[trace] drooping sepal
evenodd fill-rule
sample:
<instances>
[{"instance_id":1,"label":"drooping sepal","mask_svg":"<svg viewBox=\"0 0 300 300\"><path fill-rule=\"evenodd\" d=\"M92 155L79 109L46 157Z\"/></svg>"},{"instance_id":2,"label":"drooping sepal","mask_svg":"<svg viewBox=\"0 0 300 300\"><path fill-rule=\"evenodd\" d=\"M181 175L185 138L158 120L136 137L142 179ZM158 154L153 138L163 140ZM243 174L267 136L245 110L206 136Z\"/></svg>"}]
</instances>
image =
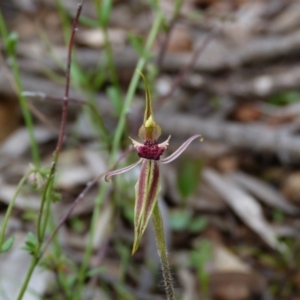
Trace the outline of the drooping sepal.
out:
<instances>
[{"instance_id":1,"label":"drooping sepal","mask_svg":"<svg viewBox=\"0 0 300 300\"><path fill-rule=\"evenodd\" d=\"M132 251L132 254L134 254L138 248L141 238L146 228L153 211L154 207L157 202L158 197L160 190L160 177L158 163L154 160L148 160L144 159L142 163L141 172L140 177L135 187L136 198L135 203L135 207L134 228L135 232L134 243Z\"/></svg>"},{"instance_id":2,"label":"drooping sepal","mask_svg":"<svg viewBox=\"0 0 300 300\"><path fill-rule=\"evenodd\" d=\"M110 177L124 173L132 169L138 165L140 162L141 164L142 159L139 160L133 164L123 168L119 169L109 172L105 175L105 181L109 182L110 180L111 182Z\"/></svg>"},{"instance_id":3,"label":"drooping sepal","mask_svg":"<svg viewBox=\"0 0 300 300\"><path fill-rule=\"evenodd\" d=\"M166 164L172 162L174 160L183 153L184 150L189 146L191 142L198 138L200 138L201 142L203 140L202 135L198 134L191 137L187 140L173 153L169 156L165 158L160 161L162 164Z\"/></svg>"}]
</instances>

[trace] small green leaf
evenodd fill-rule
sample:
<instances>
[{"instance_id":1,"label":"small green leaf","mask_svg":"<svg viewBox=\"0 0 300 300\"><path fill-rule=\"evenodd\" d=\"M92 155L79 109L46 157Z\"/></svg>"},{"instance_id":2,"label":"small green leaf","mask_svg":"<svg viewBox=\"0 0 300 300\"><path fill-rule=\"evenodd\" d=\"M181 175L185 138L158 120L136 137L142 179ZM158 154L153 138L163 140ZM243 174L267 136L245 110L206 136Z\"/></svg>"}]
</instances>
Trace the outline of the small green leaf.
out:
<instances>
[{"instance_id":1,"label":"small green leaf","mask_svg":"<svg viewBox=\"0 0 300 300\"><path fill-rule=\"evenodd\" d=\"M92 277L103 273L106 271L106 267L105 266L101 266L101 267L93 269L92 269L88 271L86 276L88 277Z\"/></svg>"},{"instance_id":2,"label":"small green leaf","mask_svg":"<svg viewBox=\"0 0 300 300\"><path fill-rule=\"evenodd\" d=\"M191 213L188 211L173 211L170 215L170 220L169 218L171 228L176 231L182 231L186 229L191 221Z\"/></svg>"},{"instance_id":3,"label":"small green leaf","mask_svg":"<svg viewBox=\"0 0 300 300\"><path fill-rule=\"evenodd\" d=\"M285 219L285 215L282 211L278 209L274 209L272 213L272 216L274 221L279 223L283 223Z\"/></svg>"},{"instance_id":4,"label":"small green leaf","mask_svg":"<svg viewBox=\"0 0 300 300\"><path fill-rule=\"evenodd\" d=\"M203 217L198 217L194 219L193 219L191 223L189 224L188 228L190 232L194 233L198 233L202 231L207 227L208 223L208 222L207 218Z\"/></svg>"},{"instance_id":5,"label":"small green leaf","mask_svg":"<svg viewBox=\"0 0 300 300\"><path fill-rule=\"evenodd\" d=\"M206 294L208 290L209 276L206 269L206 265L207 263L212 257L213 250L211 242L208 240L200 240L202 241L198 243L195 248L191 253L190 258L190 262L192 266L196 267L198 279L201 285L201 290Z\"/></svg>"},{"instance_id":6,"label":"small green leaf","mask_svg":"<svg viewBox=\"0 0 300 300\"><path fill-rule=\"evenodd\" d=\"M37 248L38 242L36 236L31 232L29 232L27 236L27 239L24 246L23 245L22 249L28 252L32 255L34 254Z\"/></svg>"},{"instance_id":7,"label":"small green leaf","mask_svg":"<svg viewBox=\"0 0 300 300\"><path fill-rule=\"evenodd\" d=\"M144 51L143 42L143 38L132 33L129 33L128 35L129 41L131 45L136 51L140 56L143 56Z\"/></svg>"},{"instance_id":8,"label":"small green leaf","mask_svg":"<svg viewBox=\"0 0 300 300\"><path fill-rule=\"evenodd\" d=\"M100 18L101 26L105 28L107 27L109 21L112 5L112 1L110 0L103 0L102 2L101 0L100 13Z\"/></svg>"},{"instance_id":9,"label":"small green leaf","mask_svg":"<svg viewBox=\"0 0 300 300\"><path fill-rule=\"evenodd\" d=\"M120 97L118 89L114 86L111 86L107 88L106 92L109 99L110 99L115 111L116 115L120 115L122 110L122 106L123 104L124 103L120 102Z\"/></svg>"},{"instance_id":10,"label":"small green leaf","mask_svg":"<svg viewBox=\"0 0 300 300\"><path fill-rule=\"evenodd\" d=\"M182 197L186 199L189 196L195 192L199 183L199 181L200 171L202 167L202 163L198 161L194 161L190 159L186 160L185 160L180 168L180 172L178 174L177 180L179 191Z\"/></svg>"},{"instance_id":11,"label":"small green leaf","mask_svg":"<svg viewBox=\"0 0 300 300\"><path fill-rule=\"evenodd\" d=\"M72 287L73 287L75 282L76 282L77 278L77 275L75 274L71 274L67 276L65 277L67 278L65 278L67 286Z\"/></svg>"},{"instance_id":12,"label":"small green leaf","mask_svg":"<svg viewBox=\"0 0 300 300\"><path fill-rule=\"evenodd\" d=\"M53 192L52 195L52 202L55 203L61 201L61 197L62 199L61 194L62 193L57 192Z\"/></svg>"},{"instance_id":13,"label":"small green leaf","mask_svg":"<svg viewBox=\"0 0 300 300\"><path fill-rule=\"evenodd\" d=\"M3 244L1 248L0 254L1 253L3 253L8 251L12 246L14 241L14 237L9 237Z\"/></svg>"},{"instance_id":14,"label":"small green leaf","mask_svg":"<svg viewBox=\"0 0 300 300\"><path fill-rule=\"evenodd\" d=\"M90 88L96 91L101 89L103 85L107 79L107 68L104 66L97 66L97 68L90 73L89 76Z\"/></svg>"},{"instance_id":15,"label":"small green leaf","mask_svg":"<svg viewBox=\"0 0 300 300\"><path fill-rule=\"evenodd\" d=\"M6 47L7 47L6 49L8 53L9 54L13 55L15 53L18 40L18 34L15 32L13 32L9 34L7 41Z\"/></svg>"},{"instance_id":16,"label":"small green leaf","mask_svg":"<svg viewBox=\"0 0 300 300\"><path fill-rule=\"evenodd\" d=\"M298 91L285 91L276 94L272 96L268 99L268 102L274 105L278 106L282 106L297 102L300 98L300 95Z\"/></svg>"},{"instance_id":17,"label":"small green leaf","mask_svg":"<svg viewBox=\"0 0 300 300\"><path fill-rule=\"evenodd\" d=\"M40 168L39 171L43 177L44 175L45 177L49 175L50 171L50 167L43 167L45 168Z\"/></svg>"},{"instance_id":18,"label":"small green leaf","mask_svg":"<svg viewBox=\"0 0 300 300\"><path fill-rule=\"evenodd\" d=\"M27 221L33 221L37 219L37 216L36 211L32 210L26 210L22 215L22 220Z\"/></svg>"},{"instance_id":19,"label":"small green leaf","mask_svg":"<svg viewBox=\"0 0 300 300\"><path fill-rule=\"evenodd\" d=\"M71 68L71 78L74 85L78 86L85 87L89 86L89 82L87 77L85 73L83 71L81 67L78 63L74 62L73 61Z\"/></svg>"},{"instance_id":20,"label":"small green leaf","mask_svg":"<svg viewBox=\"0 0 300 300\"><path fill-rule=\"evenodd\" d=\"M27 237L27 241L33 244L37 244L37 239L35 235L33 234L35 233L29 232Z\"/></svg>"},{"instance_id":21,"label":"small green leaf","mask_svg":"<svg viewBox=\"0 0 300 300\"><path fill-rule=\"evenodd\" d=\"M99 24L97 20L90 18L86 16L82 16L82 14L79 19L80 24L81 24L85 26L93 28L98 28L99 26ZM73 15L71 16L75 17L75 15Z\"/></svg>"},{"instance_id":22,"label":"small green leaf","mask_svg":"<svg viewBox=\"0 0 300 300\"><path fill-rule=\"evenodd\" d=\"M130 33L129 32L128 37L129 41L134 50L140 55L138 56L144 57L147 59L151 59L153 55L151 52L145 52L144 46L143 43L143 38L134 34Z\"/></svg>"},{"instance_id":23,"label":"small green leaf","mask_svg":"<svg viewBox=\"0 0 300 300\"><path fill-rule=\"evenodd\" d=\"M82 233L84 231L85 227L85 222L82 220L78 218L75 217L70 219L70 223L73 230L77 233Z\"/></svg>"}]
</instances>

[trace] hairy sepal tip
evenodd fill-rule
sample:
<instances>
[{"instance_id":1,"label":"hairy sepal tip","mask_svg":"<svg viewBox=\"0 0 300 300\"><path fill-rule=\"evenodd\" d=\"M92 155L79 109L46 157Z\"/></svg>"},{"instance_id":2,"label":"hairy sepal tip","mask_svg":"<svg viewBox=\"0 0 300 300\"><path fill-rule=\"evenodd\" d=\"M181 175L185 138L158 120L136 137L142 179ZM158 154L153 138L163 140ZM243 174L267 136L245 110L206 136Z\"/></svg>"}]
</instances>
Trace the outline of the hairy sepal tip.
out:
<instances>
[{"instance_id":1,"label":"hairy sepal tip","mask_svg":"<svg viewBox=\"0 0 300 300\"><path fill-rule=\"evenodd\" d=\"M123 168L108 172L105 176L105 178L104 176L106 182L111 182L111 177L117 175L124 173L132 169L137 166L137 165L141 163L142 159L139 160L131 165L127 166Z\"/></svg>"},{"instance_id":2,"label":"hairy sepal tip","mask_svg":"<svg viewBox=\"0 0 300 300\"><path fill-rule=\"evenodd\" d=\"M139 246L139 243L134 243L132 250L131 255L134 255L136 252Z\"/></svg>"},{"instance_id":3,"label":"hairy sepal tip","mask_svg":"<svg viewBox=\"0 0 300 300\"><path fill-rule=\"evenodd\" d=\"M144 159L142 164L140 177L135 187L136 198L135 207L134 229L135 233L134 242L132 253L135 253L139 245L141 239L146 228L153 211L155 205L157 201L160 190L160 176L158 164L155 160Z\"/></svg>"},{"instance_id":4,"label":"hairy sepal tip","mask_svg":"<svg viewBox=\"0 0 300 300\"><path fill-rule=\"evenodd\" d=\"M104 178L106 182L110 183L111 181L112 183L112 178L111 180L107 174Z\"/></svg>"}]
</instances>

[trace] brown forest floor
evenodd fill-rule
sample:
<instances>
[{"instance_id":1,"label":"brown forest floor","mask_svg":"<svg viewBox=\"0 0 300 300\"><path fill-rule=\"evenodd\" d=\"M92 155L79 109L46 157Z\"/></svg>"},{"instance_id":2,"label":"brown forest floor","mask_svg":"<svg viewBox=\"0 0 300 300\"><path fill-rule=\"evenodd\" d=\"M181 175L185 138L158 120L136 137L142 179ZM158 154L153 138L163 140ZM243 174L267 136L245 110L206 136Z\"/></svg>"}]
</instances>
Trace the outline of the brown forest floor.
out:
<instances>
[{"instance_id":1,"label":"brown forest floor","mask_svg":"<svg viewBox=\"0 0 300 300\"><path fill-rule=\"evenodd\" d=\"M162 205L170 258L176 289L184 300L208 299L213 300L300 300L300 170L300 17L300 2L279 0L260 1L234 0L190 0L184 2L178 18L173 21L167 47L163 46L166 36L162 29L153 48L154 56L149 65L158 72L156 79L151 81L156 119L163 129L163 137L172 135L170 153L190 135L200 133L204 135L204 143L194 142L176 162L162 167ZM16 1L0 1L0 6L9 30L19 33L17 53L24 91L41 92L59 100L27 98L34 120L36 134L44 166L50 166L58 132L64 88L63 66L66 62L65 38L69 33L67 24L75 14L77 1L63 0L61 10L56 1L38 0ZM86 281L87 299L165 299L153 233L149 228L144 237L140 249L134 256L130 255L133 238L133 187L138 175L134 171L123 178L125 190L111 190L100 214L90 268L103 267L103 271ZM61 217L88 182L108 168L104 143L99 142L98 134L89 120L89 114L83 106L70 102L67 135L61 155L55 188L62 199L53 205L54 223ZM30 146L15 91L10 62L5 55L3 41L0 40L1 54L0 71L0 220L2 219L19 181L31 161ZM107 130L113 134L118 118L113 104L108 98L106 89L112 85L108 70L104 71L107 63L103 31L80 23L75 44L75 64L81 71L75 72L70 93L73 98L85 100L94 98ZM124 96L136 65L138 54L130 42L129 33L142 39L147 36L154 15L144 1L114 1L108 29L118 79ZM28 231L35 231L35 222L41 197L26 186L18 198L8 228L8 234L16 237L11 251L0 257L0 291L6 290L7 295L15 295L8 276L23 278L28 266L28 258L21 249ZM68 278L77 275L70 263L80 265L86 244L93 206L101 181L84 199L60 231L59 239L65 260L62 264L64 275ZM59 286L55 267L44 263L42 272L35 274L33 286L44 299L66 299ZM126 133L120 154L128 146L127 135L135 137L142 118L143 92L139 90L128 113ZM96 21L93 1L85 1L82 15ZM173 1L160 0L168 21L174 6ZM162 46L164 51L162 60L158 59ZM181 73L190 64L187 72ZM98 73L102 69L102 77Z\"/></svg>"}]
</instances>

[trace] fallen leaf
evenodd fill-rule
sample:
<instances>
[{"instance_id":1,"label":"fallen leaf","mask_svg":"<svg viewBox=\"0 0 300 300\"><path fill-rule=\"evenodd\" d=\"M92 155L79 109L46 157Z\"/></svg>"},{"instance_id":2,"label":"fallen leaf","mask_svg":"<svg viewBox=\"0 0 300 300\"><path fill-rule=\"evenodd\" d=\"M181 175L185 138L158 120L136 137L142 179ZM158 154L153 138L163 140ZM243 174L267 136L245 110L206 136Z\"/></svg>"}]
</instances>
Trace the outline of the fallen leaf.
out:
<instances>
[{"instance_id":1,"label":"fallen leaf","mask_svg":"<svg viewBox=\"0 0 300 300\"><path fill-rule=\"evenodd\" d=\"M203 178L223 197L226 202L234 211L246 225L247 225L254 231L271 247L278 250L282 251L286 250L285 249L284 245L278 241L278 237L272 228L264 217L261 206L259 204L255 199L227 178L219 174L211 169L207 168L203 170Z\"/></svg>"},{"instance_id":2,"label":"fallen leaf","mask_svg":"<svg viewBox=\"0 0 300 300\"><path fill-rule=\"evenodd\" d=\"M229 178L239 185L253 194L266 204L271 206L275 208L279 208L286 213L293 215L299 214L300 210L299 208L289 203L287 199L277 190L271 186L263 182L263 181L241 172L234 172L225 176Z\"/></svg>"}]
</instances>

